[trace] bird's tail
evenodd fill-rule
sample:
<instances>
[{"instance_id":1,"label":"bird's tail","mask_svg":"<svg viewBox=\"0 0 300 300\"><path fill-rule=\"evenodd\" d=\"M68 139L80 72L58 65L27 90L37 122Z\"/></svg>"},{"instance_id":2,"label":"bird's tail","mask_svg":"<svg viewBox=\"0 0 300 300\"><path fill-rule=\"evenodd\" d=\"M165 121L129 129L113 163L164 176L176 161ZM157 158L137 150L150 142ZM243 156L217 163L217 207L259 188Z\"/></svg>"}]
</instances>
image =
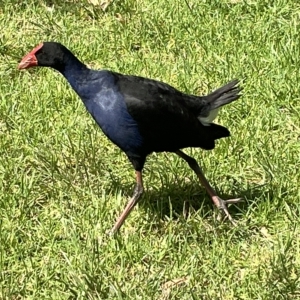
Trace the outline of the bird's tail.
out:
<instances>
[{"instance_id":1,"label":"bird's tail","mask_svg":"<svg viewBox=\"0 0 300 300\"><path fill-rule=\"evenodd\" d=\"M239 80L236 79L216 90L210 94L206 96L206 100L210 105L210 109L211 111L216 109L222 106L230 103L236 100L241 96L239 93L242 89L238 86Z\"/></svg>"},{"instance_id":2,"label":"bird's tail","mask_svg":"<svg viewBox=\"0 0 300 300\"><path fill-rule=\"evenodd\" d=\"M210 94L204 97L205 105L201 107L201 111L199 113L198 118L202 124L206 126L212 123L213 120L217 117L219 109L224 105L228 104L236 100L241 96L239 93L242 89L238 86L239 80L236 79L216 90Z\"/></svg>"}]
</instances>

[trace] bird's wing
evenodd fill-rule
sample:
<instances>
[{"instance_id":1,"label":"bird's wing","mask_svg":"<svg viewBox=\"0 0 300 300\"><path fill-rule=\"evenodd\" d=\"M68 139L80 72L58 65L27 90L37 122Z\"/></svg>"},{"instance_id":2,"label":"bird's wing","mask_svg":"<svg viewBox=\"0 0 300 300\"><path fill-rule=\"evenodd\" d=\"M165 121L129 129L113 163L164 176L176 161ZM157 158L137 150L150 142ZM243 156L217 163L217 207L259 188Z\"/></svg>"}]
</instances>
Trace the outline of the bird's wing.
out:
<instances>
[{"instance_id":1,"label":"bird's wing","mask_svg":"<svg viewBox=\"0 0 300 300\"><path fill-rule=\"evenodd\" d=\"M215 126L209 127L203 126L191 108L187 104L190 100L188 95L184 94L167 84L157 81L135 76L128 76L114 73L117 85L120 92L123 96L129 113L137 123L141 133L145 138L146 141L154 147L153 151L171 151L171 149L176 149L187 147L201 147L206 149L210 149L214 147L214 135L211 133ZM226 131L226 135L223 131L222 135L227 136L229 131ZM162 150L157 150L157 148L166 148Z\"/></svg>"}]
</instances>

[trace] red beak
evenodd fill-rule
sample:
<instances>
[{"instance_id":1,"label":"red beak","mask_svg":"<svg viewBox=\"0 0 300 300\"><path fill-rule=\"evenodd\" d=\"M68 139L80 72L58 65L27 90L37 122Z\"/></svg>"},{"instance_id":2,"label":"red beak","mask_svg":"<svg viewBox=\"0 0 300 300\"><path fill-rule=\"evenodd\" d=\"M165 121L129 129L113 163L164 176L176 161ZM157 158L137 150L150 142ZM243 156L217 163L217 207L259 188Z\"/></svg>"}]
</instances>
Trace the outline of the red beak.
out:
<instances>
[{"instance_id":1,"label":"red beak","mask_svg":"<svg viewBox=\"0 0 300 300\"><path fill-rule=\"evenodd\" d=\"M43 43L42 43L37 46L30 52L25 56L22 59L18 66L19 71L20 70L22 69L26 69L31 67L38 66L38 61L35 55L38 50L39 50L43 47Z\"/></svg>"},{"instance_id":2,"label":"red beak","mask_svg":"<svg viewBox=\"0 0 300 300\"><path fill-rule=\"evenodd\" d=\"M31 53L28 54L22 58L21 62L19 63L18 68L19 70L24 69L31 68L29 67L37 66L38 64L38 62L35 55Z\"/></svg>"}]
</instances>

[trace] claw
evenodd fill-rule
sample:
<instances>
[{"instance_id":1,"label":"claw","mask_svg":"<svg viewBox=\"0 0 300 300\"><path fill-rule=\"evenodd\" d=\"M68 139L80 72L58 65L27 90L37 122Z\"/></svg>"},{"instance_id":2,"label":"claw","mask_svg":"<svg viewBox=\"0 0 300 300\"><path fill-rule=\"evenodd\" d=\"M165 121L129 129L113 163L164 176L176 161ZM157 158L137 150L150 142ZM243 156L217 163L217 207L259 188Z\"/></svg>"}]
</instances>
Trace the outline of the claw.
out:
<instances>
[{"instance_id":1,"label":"claw","mask_svg":"<svg viewBox=\"0 0 300 300\"><path fill-rule=\"evenodd\" d=\"M221 211L236 228L237 224L231 216L229 212L228 213L227 205L230 204L241 202L244 200L242 198L238 198L234 199L224 200L217 196L213 196L212 199L215 204L220 211ZM218 216L218 220L220 219Z\"/></svg>"}]
</instances>

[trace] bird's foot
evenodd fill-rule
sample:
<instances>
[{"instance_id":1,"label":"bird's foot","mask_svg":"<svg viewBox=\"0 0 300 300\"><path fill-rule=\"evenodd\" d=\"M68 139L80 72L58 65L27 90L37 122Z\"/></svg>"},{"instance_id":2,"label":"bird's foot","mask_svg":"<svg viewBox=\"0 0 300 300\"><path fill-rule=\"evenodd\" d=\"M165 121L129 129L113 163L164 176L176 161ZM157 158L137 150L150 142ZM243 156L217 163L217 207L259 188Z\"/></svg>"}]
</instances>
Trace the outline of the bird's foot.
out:
<instances>
[{"instance_id":1,"label":"bird's foot","mask_svg":"<svg viewBox=\"0 0 300 300\"><path fill-rule=\"evenodd\" d=\"M229 212L228 213L227 205L230 204L241 202L243 202L243 200L242 198L238 198L234 199L224 200L217 196L213 196L212 199L217 208L221 211L223 215L225 215L234 226L237 226L236 222L234 220L231 216ZM218 219L220 219L219 217Z\"/></svg>"},{"instance_id":2,"label":"bird's foot","mask_svg":"<svg viewBox=\"0 0 300 300\"><path fill-rule=\"evenodd\" d=\"M113 237L115 235L115 231L112 229L108 229L110 230L106 230L105 234L109 237Z\"/></svg>"}]
</instances>

